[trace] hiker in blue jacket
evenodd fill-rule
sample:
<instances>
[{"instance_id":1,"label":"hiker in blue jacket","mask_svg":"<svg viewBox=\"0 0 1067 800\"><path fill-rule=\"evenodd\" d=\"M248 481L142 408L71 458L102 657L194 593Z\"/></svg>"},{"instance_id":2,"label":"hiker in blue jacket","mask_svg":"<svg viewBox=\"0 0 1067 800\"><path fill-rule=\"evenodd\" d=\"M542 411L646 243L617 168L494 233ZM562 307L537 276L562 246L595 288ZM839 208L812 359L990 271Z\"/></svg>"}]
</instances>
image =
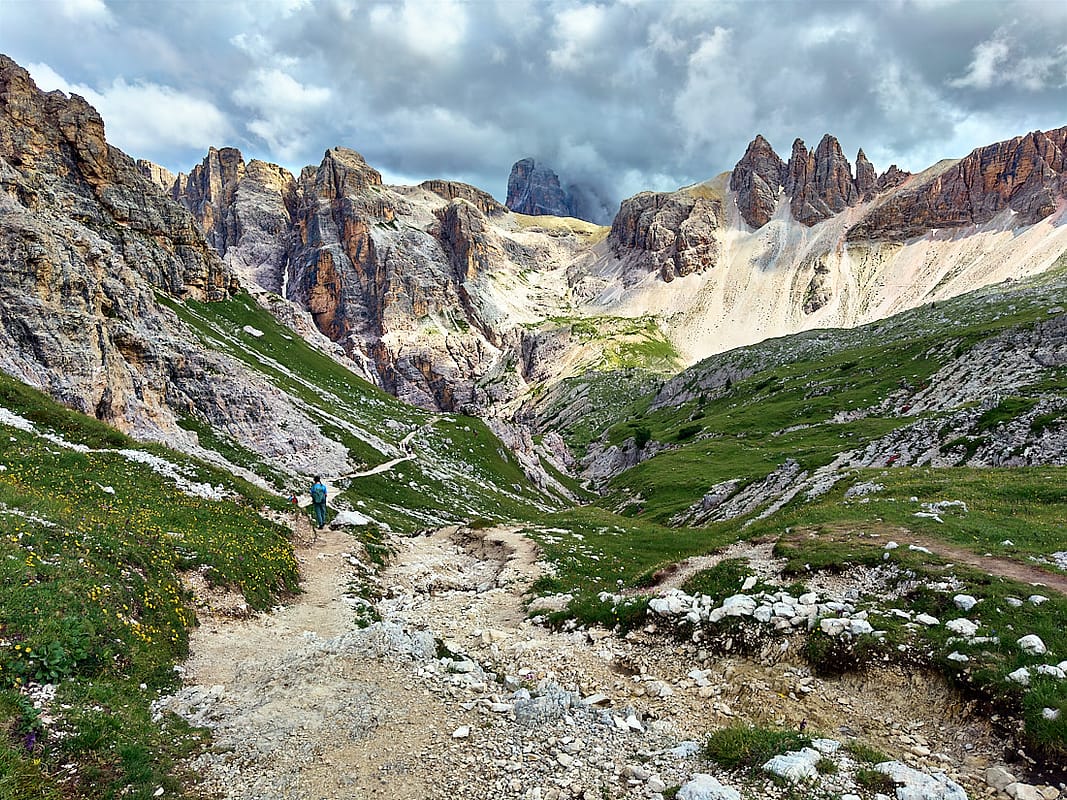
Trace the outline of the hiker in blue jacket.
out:
<instances>
[{"instance_id":1,"label":"hiker in blue jacket","mask_svg":"<svg viewBox=\"0 0 1067 800\"><path fill-rule=\"evenodd\" d=\"M322 529L325 525L327 509L327 488L322 482L321 476L316 476L315 482L311 487L310 492L318 528Z\"/></svg>"}]
</instances>

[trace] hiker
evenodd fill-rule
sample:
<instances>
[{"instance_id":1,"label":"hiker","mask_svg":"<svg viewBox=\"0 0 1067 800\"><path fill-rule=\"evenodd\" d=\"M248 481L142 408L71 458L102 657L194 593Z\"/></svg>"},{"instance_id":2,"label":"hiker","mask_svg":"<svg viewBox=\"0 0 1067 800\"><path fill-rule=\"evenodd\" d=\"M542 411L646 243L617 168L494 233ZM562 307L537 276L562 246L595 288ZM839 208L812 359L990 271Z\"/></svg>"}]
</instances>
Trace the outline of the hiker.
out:
<instances>
[{"instance_id":1,"label":"hiker","mask_svg":"<svg viewBox=\"0 0 1067 800\"><path fill-rule=\"evenodd\" d=\"M310 490L317 526L320 530L324 527L326 519L327 499L327 488L322 482L321 476L316 476L315 481Z\"/></svg>"}]
</instances>

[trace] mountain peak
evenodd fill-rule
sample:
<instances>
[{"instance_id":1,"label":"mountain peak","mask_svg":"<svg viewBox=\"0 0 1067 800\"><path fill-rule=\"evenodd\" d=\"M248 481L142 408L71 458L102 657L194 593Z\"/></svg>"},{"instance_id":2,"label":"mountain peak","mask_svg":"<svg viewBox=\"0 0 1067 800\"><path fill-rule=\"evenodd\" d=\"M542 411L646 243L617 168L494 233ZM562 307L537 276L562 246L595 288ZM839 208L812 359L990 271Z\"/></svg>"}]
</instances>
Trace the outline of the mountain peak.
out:
<instances>
[{"instance_id":1,"label":"mountain peak","mask_svg":"<svg viewBox=\"0 0 1067 800\"><path fill-rule=\"evenodd\" d=\"M738 193L738 206L744 220L753 227L760 227L768 222L774 211L780 189L785 179L785 164L762 135L757 134L746 150L745 154L735 167L730 180L730 188Z\"/></svg>"},{"instance_id":2,"label":"mountain peak","mask_svg":"<svg viewBox=\"0 0 1067 800\"><path fill-rule=\"evenodd\" d=\"M533 215L550 215L564 217L575 217L576 213L573 200L567 192L562 188L559 177L551 168L543 164L539 165L533 157L527 157L516 162L513 166L509 177L506 204L509 209L518 213Z\"/></svg>"}]
</instances>

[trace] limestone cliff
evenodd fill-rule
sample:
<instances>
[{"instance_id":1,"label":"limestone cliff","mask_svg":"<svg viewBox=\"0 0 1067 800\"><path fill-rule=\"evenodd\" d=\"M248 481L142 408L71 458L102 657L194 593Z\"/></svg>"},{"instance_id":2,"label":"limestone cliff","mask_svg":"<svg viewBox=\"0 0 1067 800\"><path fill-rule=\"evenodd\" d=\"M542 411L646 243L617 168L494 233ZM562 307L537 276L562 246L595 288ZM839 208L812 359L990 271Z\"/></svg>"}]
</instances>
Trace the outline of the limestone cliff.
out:
<instances>
[{"instance_id":1,"label":"limestone cliff","mask_svg":"<svg viewBox=\"0 0 1067 800\"><path fill-rule=\"evenodd\" d=\"M641 193L623 202L612 226L608 241L613 253L620 259L637 260L645 269L657 271L664 282L713 268L718 260L720 247L716 234L723 226L724 219L721 199L713 193L694 188L670 193Z\"/></svg>"},{"instance_id":2,"label":"limestone cliff","mask_svg":"<svg viewBox=\"0 0 1067 800\"><path fill-rule=\"evenodd\" d=\"M219 174L218 180L186 181L187 191L206 186L182 199L225 253L225 260L247 280L292 301L294 310L366 368L366 374L399 397L424 407L477 412L513 401L534 383L556 381L591 362L593 349L609 347L607 326L592 324L603 341L558 335L570 326L560 316L650 317L687 362L738 345L817 326L850 326L981 285L1047 268L1059 252L1063 226L1043 225L1014 242L991 231L978 237L932 242L906 235L882 238L858 234L907 196L928 185L931 173L913 177L893 166L879 175L861 149L854 172L835 138L827 134L812 152L798 139L788 163L777 156L765 138L757 136L731 174L673 192L643 192L623 202L609 230L554 216L512 214L486 193L456 181L434 180L410 187L382 185L381 176L356 151L335 147L294 179L279 167L236 159L227 174L222 156L209 153L203 170ZM999 193L1013 179L1002 171L987 178ZM218 198L218 206L198 201L201 195ZM1059 196L1059 185L1052 182L1046 196ZM225 175L236 176L229 190Z\"/></svg>"},{"instance_id":3,"label":"limestone cliff","mask_svg":"<svg viewBox=\"0 0 1067 800\"><path fill-rule=\"evenodd\" d=\"M582 212L572 194L563 188L558 175L550 168L543 164L538 164L534 158L524 158L513 165L508 182L506 205L510 210L527 215L548 215L566 217L583 218Z\"/></svg>"},{"instance_id":4,"label":"limestone cliff","mask_svg":"<svg viewBox=\"0 0 1067 800\"><path fill-rule=\"evenodd\" d=\"M1067 127L1043 132L1039 131L975 150L962 160L931 169L925 180L915 181L871 210L862 221L849 231L849 239L899 240L922 235L931 229L956 228L983 224L1007 209L1015 215L1014 225L1030 225L1053 214L1067 190Z\"/></svg>"},{"instance_id":5,"label":"limestone cliff","mask_svg":"<svg viewBox=\"0 0 1067 800\"><path fill-rule=\"evenodd\" d=\"M281 464L321 455L328 461L344 457L293 404L231 360L205 348L157 297L204 301L222 299L239 289L236 278L205 238L196 220L163 192L155 174L106 143L102 119L81 97L40 92L24 69L0 55L0 369L46 391L63 402L133 434L196 450L196 438L177 426L179 416L194 415Z\"/></svg>"},{"instance_id":6,"label":"limestone cliff","mask_svg":"<svg viewBox=\"0 0 1067 800\"><path fill-rule=\"evenodd\" d=\"M828 219L848 208L870 200L878 194L899 185L907 176L894 165L880 178L862 150L858 151L855 175L836 138L827 133L814 151L809 151L802 140L796 139L788 162L782 162L764 137L757 135L731 173L730 189L736 193L738 209L746 224L757 229L769 222L777 206L780 191L789 201L790 213L794 219L809 227Z\"/></svg>"},{"instance_id":7,"label":"limestone cliff","mask_svg":"<svg viewBox=\"0 0 1067 800\"><path fill-rule=\"evenodd\" d=\"M748 146L744 156L731 173L730 189L737 193L738 207L746 223L755 228L759 228L770 220L776 205L780 189L785 182L786 166L774 151L770 144L760 134Z\"/></svg>"}]
</instances>

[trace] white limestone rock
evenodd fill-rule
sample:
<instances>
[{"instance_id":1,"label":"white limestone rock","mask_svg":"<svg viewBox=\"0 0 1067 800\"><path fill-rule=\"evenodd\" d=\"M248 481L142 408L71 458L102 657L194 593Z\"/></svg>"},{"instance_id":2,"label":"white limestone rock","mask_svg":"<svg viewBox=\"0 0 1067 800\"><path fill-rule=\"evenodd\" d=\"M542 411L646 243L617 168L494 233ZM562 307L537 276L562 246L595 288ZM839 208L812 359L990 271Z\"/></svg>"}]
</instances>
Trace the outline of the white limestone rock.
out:
<instances>
[{"instance_id":1,"label":"white limestone rock","mask_svg":"<svg viewBox=\"0 0 1067 800\"><path fill-rule=\"evenodd\" d=\"M763 771L780 777L793 782L816 779L820 776L815 765L822 757L820 751L807 747L800 750L778 755L764 763L762 767Z\"/></svg>"},{"instance_id":2,"label":"white limestone rock","mask_svg":"<svg viewBox=\"0 0 1067 800\"><path fill-rule=\"evenodd\" d=\"M709 774L701 773L696 773L679 790L676 796L677 800L742 800L739 792L732 788L723 786L718 780Z\"/></svg>"},{"instance_id":3,"label":"white limestone rock","mask_svg":"<svg viewBox=\"0 0 1067 800\"><path fill-rule=\"evenodd\" d=\"M1005 676L1007 680L1017 683L1023 686L1028 686L1030 681L1030 671L1025 667L1021 667Z\"/></svg>"},{"instance_id":4,"label":"white limestone rock","mask_svg":"<svg viewBox=\"0 0 1067 800\"><path fill-rule=\"evenodd\" d=\"M948 630L965 638L970 638L974 636L980 626L967 618L957 618L946 623L945 626Z\"/></svg>"},{"instance_id":5,"label":"white limestone rock","mask_svg":"<svg viewBox=\"0 0 1067 800\"><path fill-rule=\"evenodd\" d=\"M1022 637L1017 640L1017 644L1022 651L1029 655L1042 655L1046 653L1047 649L1040 637L1034 634L1030 634Z\"/></svg>"},{"instance_id":6,"label":"white limestone rock","mask_svg":"<svg viewBox=\"0 0 1067 800\"><path fill-rule=\"evenodd\" d=\"M877 763L874 769L887 775L897 784L896 795L897 800L968 800L968 796L964 789L942 773L927 774L896 761Z\"/></svg>"},{"instance_id":7,"label":"white limestone rock","mask_svg":"<svg viewBox=\"0 0 1067 800\"><path fill-rule=\"evenodd\" d=\"M751 616L754 612L757 606L756 600L748 595L738 594L726 598L721 606L726 616Z\"/></svg>"}]
</instances>

